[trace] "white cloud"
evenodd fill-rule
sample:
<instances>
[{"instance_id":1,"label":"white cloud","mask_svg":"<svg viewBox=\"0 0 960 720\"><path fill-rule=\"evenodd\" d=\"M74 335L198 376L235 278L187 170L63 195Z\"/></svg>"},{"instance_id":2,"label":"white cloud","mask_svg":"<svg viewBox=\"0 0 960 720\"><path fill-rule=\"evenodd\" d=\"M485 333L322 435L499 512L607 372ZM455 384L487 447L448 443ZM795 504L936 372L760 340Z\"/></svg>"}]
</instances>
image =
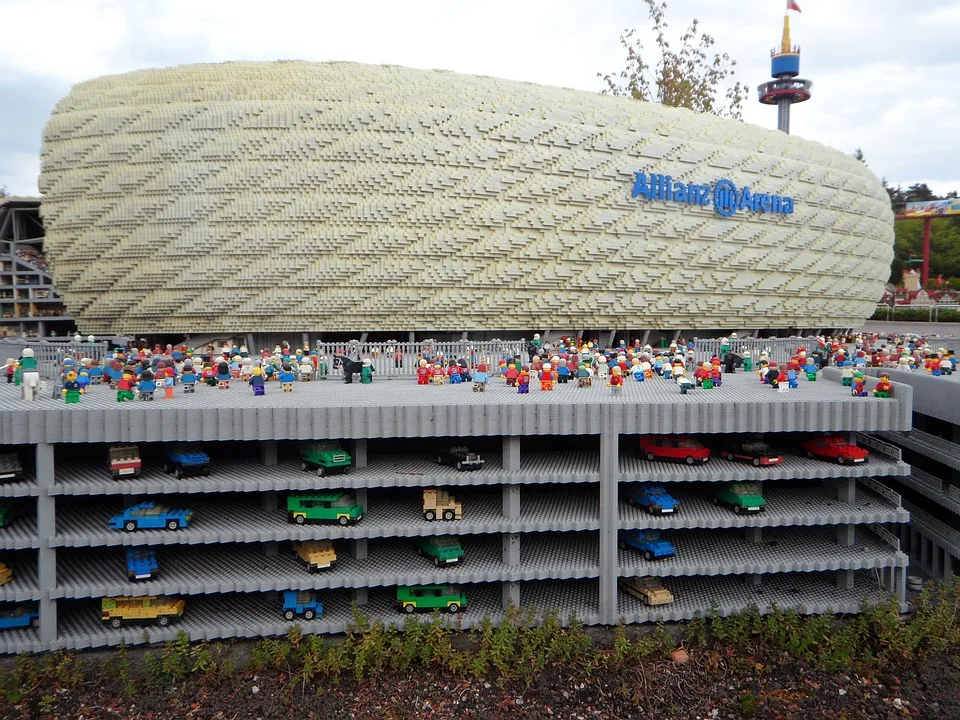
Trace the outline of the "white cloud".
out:
<instances>
[{"instance_id":1,"label":"white cloud","mask_svg":"<svg viewBox=\"0 0 960 720\"><path fill-rule=\"evenodd\" d=\"M25 79L60 96L70 84L101 75L146 67L243 59L345 60L445 69L597 91L602 87L596 73L621 69L624 55L617 40L626 27L647 27L645 4L636 0L489 0L483 4L430 0L342 3L317 0L203 0L0 0L0 26L10 29L0 46L0 91L0 105L4 105L5 82ZM792 40L803 48L802 75L814 81L812 101L792 108L792 132L850 152L861 146L872 168L896 184L925 180L941 192L956 188L954 168L960 165L960 144L951 141L959 96L953 36L960 23L960 4L953 0L928 0L921 6L894 0L874 0L868 3L804 0L802 15L791 14ZM701 0L670 0L666 14L675 40L694 16L716 40L715 50L729 52L738 62L736 77L750 86L743 119L767 127L775 127L776 110L756 103L756 86L769 77L769 49L779 44L784 2L747 3L742 7ZM0 178L18 192L35 186L34 171L6 151L0 158ZM41 127L18 140L17 151L37 152Z\"/></svg>"}]
</instances>

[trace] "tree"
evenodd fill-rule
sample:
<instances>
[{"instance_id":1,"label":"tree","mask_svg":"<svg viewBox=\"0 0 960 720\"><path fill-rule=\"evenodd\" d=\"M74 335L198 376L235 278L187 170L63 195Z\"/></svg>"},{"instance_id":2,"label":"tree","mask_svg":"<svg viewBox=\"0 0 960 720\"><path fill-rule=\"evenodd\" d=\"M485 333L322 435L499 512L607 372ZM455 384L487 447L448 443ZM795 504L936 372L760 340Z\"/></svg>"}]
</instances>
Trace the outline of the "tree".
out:
<instances>
[{"instance_id":1,"label":"tree","mask_svg":"<svg viewBox=\"0 0 960 720\"><path fill-rule=\"evenodd\" d=\"M867 165L864 154L861 148L857 147L853 153L853 157L864 164Z\"/></svg>"},{"instance_id":2,"label":"tree","mask_svg":"<svg viewBox=\"0 0 960 720\"><path fill-rule=\"evenodd\" d=\"M715 42L713 37L699 30L699 21L695 18L680 39L680 51L673 50L667 38L668 25L665 16L667 6L665 0L644 0L648 7L651 29L661 58L654 67L643 58L643 45L637 34L636 28L626 30L620 38L620 43L626 52L626 65L623 71L598 75L606 84L605 93L678 107L683 107L699 112L740 119L742 103L747 93L746 85L739 82L732 83L736 62L726 53L715 53L711 49Z\"/></svg>"},{"instance_id":3,"label":"tree","mask_svg":"<svg viewBox=\"0 0 960 720\"><path fill-rule=\"evenodd\" d=\"M0 186L0 199L4 198L8 196L8 191L6 187L7 186Z\"/></svg>"}]
</instances>

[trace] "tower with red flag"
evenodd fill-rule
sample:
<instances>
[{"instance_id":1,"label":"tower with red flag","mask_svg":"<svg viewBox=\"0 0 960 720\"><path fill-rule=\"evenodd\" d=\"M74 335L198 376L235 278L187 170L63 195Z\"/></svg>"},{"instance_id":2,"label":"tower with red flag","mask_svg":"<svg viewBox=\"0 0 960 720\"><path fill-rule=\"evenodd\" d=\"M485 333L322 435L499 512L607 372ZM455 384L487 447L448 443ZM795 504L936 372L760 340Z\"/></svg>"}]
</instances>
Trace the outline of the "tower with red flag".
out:
<instances>
[{"instance_id":1,"label":"tower with red flag","mask_svg":"<svg viewBox=\"0 0 960 720\"><path fill-rule=\"evenodd\" d=\"M771 51L771 74L774 79L763 84L758 87L759 102L765 104L778 106L778 129L789 134L790 130L790 108L792 104L803 102L811 97L812 81L799 78L800 46L791 45L789 15L785 13L781 46ZM799 5L793 0L787 0L787 11L801 12Z\"/></svg>"}]
</instances>

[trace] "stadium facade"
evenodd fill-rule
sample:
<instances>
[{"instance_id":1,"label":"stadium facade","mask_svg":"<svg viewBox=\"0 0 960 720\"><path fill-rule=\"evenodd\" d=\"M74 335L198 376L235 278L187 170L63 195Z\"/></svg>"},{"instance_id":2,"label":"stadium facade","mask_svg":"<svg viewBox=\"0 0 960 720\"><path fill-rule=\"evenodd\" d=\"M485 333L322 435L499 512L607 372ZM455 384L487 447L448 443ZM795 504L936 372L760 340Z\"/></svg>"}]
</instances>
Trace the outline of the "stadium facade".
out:
<instances>
[{"instance_id":1,"label":"stadium facade","mask_svg":"<svg viewBox=\"0 0 960 720\"><path fill-rule=\"evenodd\" d=\"M81 83L58 104L44 130L40 183L48 260L71 313L83 333L436 332L507 332L527 329L854 328L873 312L888 277L893 251L893 217L887 193L869 169L852 157L817 143L729 119L594 93L438 71L343 63L274 62L197 65L135 72Z\"/></svg>"}]
</instances>

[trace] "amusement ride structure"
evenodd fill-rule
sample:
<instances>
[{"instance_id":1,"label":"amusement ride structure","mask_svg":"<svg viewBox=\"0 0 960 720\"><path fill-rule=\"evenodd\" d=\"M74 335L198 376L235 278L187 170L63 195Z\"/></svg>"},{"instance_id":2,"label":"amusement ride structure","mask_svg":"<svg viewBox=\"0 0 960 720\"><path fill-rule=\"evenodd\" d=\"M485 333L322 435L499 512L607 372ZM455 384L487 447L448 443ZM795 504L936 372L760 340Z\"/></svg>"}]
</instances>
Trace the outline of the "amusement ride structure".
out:
<instances>
[{"instance_id":1,"label":"amusement ride structure","mask_svg":"<svg viewBox=\"0 0 960 720\"><path fill-rule=\"evenodd\" d=\"M785 13L782 42L780 48L771 50L771 74L774 79L758 86L759 101L763 104L778 106L778 130L790 134L790 108L792 104L803 102L811 98L812 81L799 78L800 46L791 46L790 34L789 15ZM800 13L800 7L791 0L787 1L787 11L793 10Z\"/></svg>"}]
</instances>

